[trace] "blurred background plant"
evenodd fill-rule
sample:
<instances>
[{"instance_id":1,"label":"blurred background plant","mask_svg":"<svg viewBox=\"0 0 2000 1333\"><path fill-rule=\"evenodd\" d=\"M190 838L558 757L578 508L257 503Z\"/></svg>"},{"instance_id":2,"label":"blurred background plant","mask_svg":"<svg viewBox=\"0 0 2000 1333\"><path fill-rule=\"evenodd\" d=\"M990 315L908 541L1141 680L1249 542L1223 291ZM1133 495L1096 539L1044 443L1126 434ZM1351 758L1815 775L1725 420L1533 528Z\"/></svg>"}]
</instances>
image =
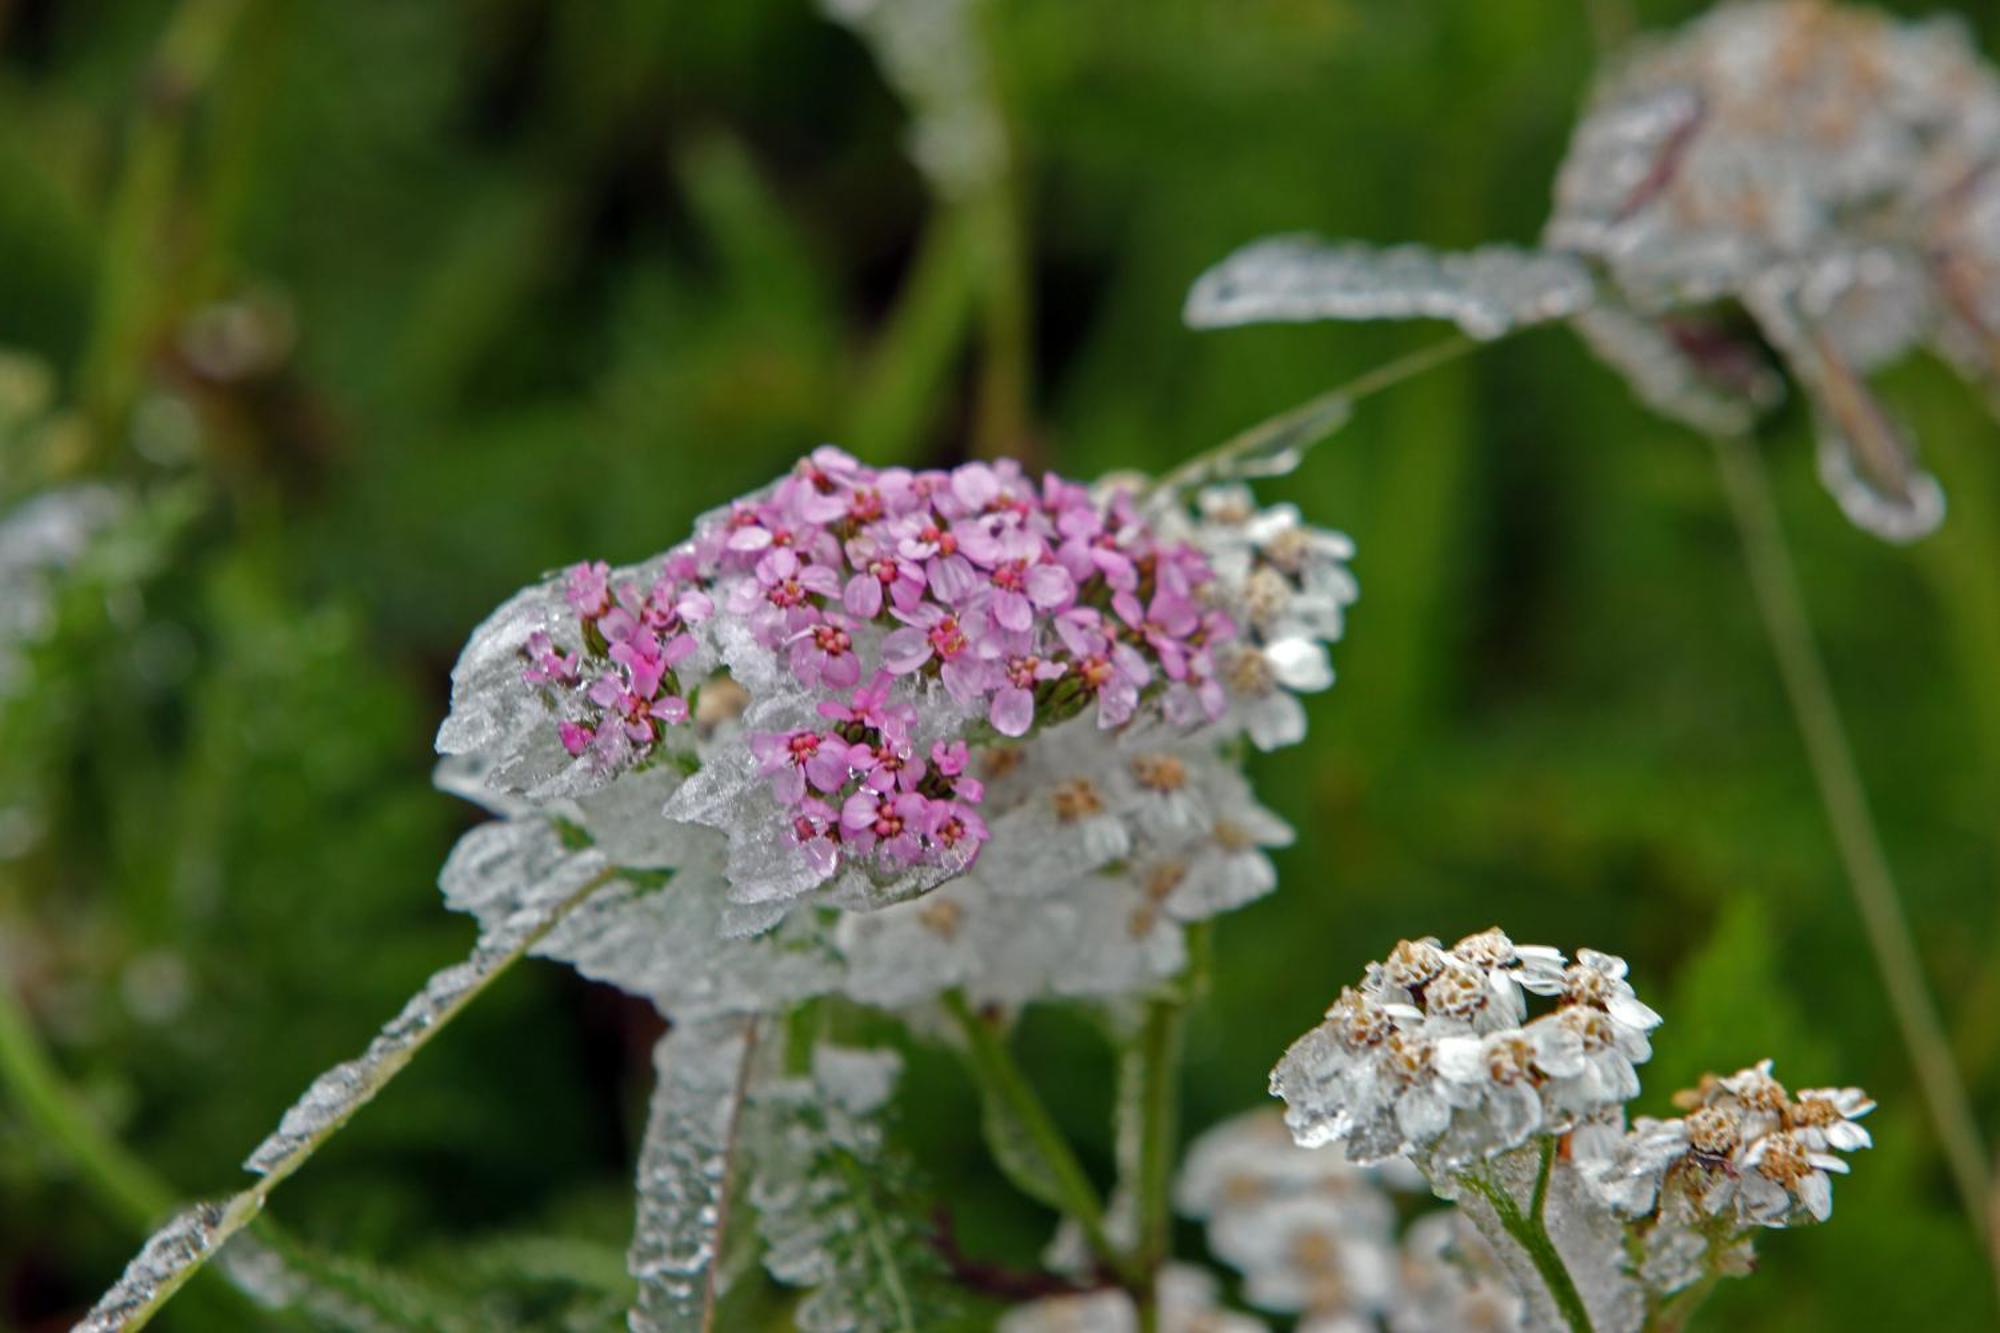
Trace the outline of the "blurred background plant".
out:
<instances>
[{"instance_id":1,"label":"blurred background plant","mask_svg":"<svg viewBox=\"0 0 2000 1333\"><path fill-rule=\"evenodd\" d=\"M1075 475L1166 467L1257 419L1434 338L1427 329L1325 326L1194 336L1177 319L1189 281L1240 242L1284 229L1451 246L1536 236L1601 28L1678 23L1691 4L1488 6L1010 0L960 6L956 81L923 77L940 56L883 59L804 0L586 6L507 0L412 6L14 1L0 26L0 501L90 481L44 581L0 575L0 1314L21 1329L65 1328L123 1263L163 1198L215 1192L309 1077L351 1050L470 935L430 885L465 812L427 783L446 668L472 623L531 572L590 554L638 558L829 436L878 463L1007 451ZM1267 1067L1361 963L1414 929L1589 940L1630 957L1673 1033L1646 1081L1656 1097L1755 1048L1805 1083L1864 1083L1880 1097L1876 1153L1823 1233L1763 1247L1764 1277L1717 1297L1716 1328L1974 1327L1992 1318L1987 1282L1885 1011L1757 621L1708 449L1646 413L1566 335L1535 332L1382 398L1280 490L1357 539L1363 590L1337 691L1314 700L1311 743L1263 762L1260 791L1301 832L1275 893L1218 930L1212 996L1188 1031L1190 1132L1260 1101ZM655 1017L641 1004L541 966L510 975L286 1192L277 1215L350 1278L385 1263L424 1298L615 1326ZM2000 584L2000 431L1948 372L1922 362L1887 380L1954 503L1943 531L1904 552L1856 534L1820 496L1798 408L1771 431L1778 498L1923 952L1984 1122L2000 1119ZM907 1137L972 1256L1032 1264L1049 1220L984 1165L973 1092L947 1056L914 1046L900 1102ZM1100 1036L1073 1017L1031 1012L1021 1050L1100 1175L1112 1160ZM270 1323L206 1278L159 1326L226 1330ZM829 6L865 34L870 5Z\"/></svg>"}]
</instances>

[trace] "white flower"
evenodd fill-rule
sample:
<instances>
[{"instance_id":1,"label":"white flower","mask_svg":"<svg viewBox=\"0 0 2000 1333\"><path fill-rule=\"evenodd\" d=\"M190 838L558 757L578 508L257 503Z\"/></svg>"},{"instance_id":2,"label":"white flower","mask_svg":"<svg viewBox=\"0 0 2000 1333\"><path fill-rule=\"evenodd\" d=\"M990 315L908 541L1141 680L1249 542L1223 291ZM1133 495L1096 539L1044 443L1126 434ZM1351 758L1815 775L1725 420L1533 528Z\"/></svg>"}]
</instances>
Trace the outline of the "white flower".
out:
<instances>
[{"instance_id":1,"label":"white flower","mask_svg":"<svg viewBox=\"0 0 2000 1333\"><path fill-rule=\"evenodd\" d=\"M1792 1130L1808 1147L1818 1151L1851 1152L1872 1147L1872 1137L1867 1129L1856 1122L1875 1108L1875 1103L1858 1087L1804 1090L1798 1093L1785 1118Z\"/></svg>"},{"instance_id":2,"label":"white flower","mask_svg":"<svg viewBox=\"0 0 2000 1333\"><path fill-rule=\"evenodd\" d=\"M998 1333L1140 1333L1140 1315L1130 1296L1122 1290L1108 1289L1071 1296L1049 1297L1018 1307L1004 1315L997 1324ZM1266 1333L1266 1326L1254 1318L1226 1310L1219 1306L1215 1279L1204 1270L1186 1264L1170 1264L1161 1269L1155 1285L1159 1333Z\"/></svg>"},{"instance_id":3,"label":"white flower","mask_svg":"<svg viewBox=\"0 0 2000 1333\"><path fill-rule=\"evenodd\" d=\"M1591 1005L1604 1010L1620 1025L1643 1034L1660 1025L1662 1020L1659 1014L1638 1000L1626 977L1629 968L1622 958L1586 948L1577 950L1576 961L1564 971L1562 997L1570 1003Z\"/></svg>"},{"instance_id":4,"label":"white flower","mask_svg":"<svg viewBox=\"0 0 2000 1333\"><path fill-rule=\"evenodd\" d=\"M1800 1137L1785 1130L1757 1138L1741 1154L1739 1195L1745 1219L1773 1228L1788 1225L1799 1210L1821 1223L1829 1218L1833 1200L1828 1172L1845 1173L1850 1169L1843 1160L1811 1149Z\"/></svg>"}]
</instances>

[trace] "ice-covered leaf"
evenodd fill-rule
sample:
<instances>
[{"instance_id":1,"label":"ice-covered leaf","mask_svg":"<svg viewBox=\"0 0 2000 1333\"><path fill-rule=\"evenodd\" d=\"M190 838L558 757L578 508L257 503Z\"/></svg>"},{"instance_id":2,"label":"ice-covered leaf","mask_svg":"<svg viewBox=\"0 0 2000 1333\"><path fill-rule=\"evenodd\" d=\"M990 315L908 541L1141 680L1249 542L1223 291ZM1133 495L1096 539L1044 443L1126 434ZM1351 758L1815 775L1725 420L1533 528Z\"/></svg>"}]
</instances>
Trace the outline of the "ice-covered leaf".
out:
<instances>
[{"instance_id":1,"label":"ice-covered leaf","mask_svg":"<svg viewBox=\"0 0 2000 1333\"><path fill-rule=\"evenodd\" d=\"M76 1326L72 1333L111 1333L138 1326L197 1268L207 1260L224 1238L225 1205L205 1202L183 1211L152 1235L118 1280Z\"/></svg>"},{"instance_id":2,"label":"ice-covered leaf","mask_svg":"<svg viewBox=\"0 0 2000 1333\"><path fill-rule=\"evenodd\" d=\"M1933 476L1919 466L1905 430L1876 395L1825 319L1808 308L1807 295L1783 275L1774 275L1746 293L1746 304L1771 342L1783 353L1810 399L1817 431L1819 476L1852 523L1890 542L1910 542L1930 534L1943 520L1946 506L1942 488Z\"/></svg>"},{"instance_id":3,"label":"ice-covered leaf","mask_svg":"<svg viewBox=\"0 0 2000 1333\"><path fill-rule=\"evenodd\" d=\"M252 1151L244 1166L264 1179L225 1202L196 1205L156 1233L102 1302L84 1327L94 1332L137 1327L229 1238L255 1218L266 1196L403 1069L429 1039L568 914L610 881L613 872L596 853L571 851L551 824L538 820L486 824L464 837L448 859L441 878L462 884L461 897L488 921L467 959L436 972L357 1057L324 1072L284 1114L277 1129Z\"/></svg>"},{"instance_id":4,"label":"ice-covered leaf","mask_svg":"<svg viewBox=\"0 0 2000 1333\"><path fill-rule=\"evenodd\" d=\"M1693 316L1648 319L1613 301L1603 301L1573 318L1572 325L1599 358L1623 375L1637 399L1653 410L1708 436L1743 434L1782 396L1782 385L1759 348Z\"/></svg>"},{"instance_id":5,"label":"ice-covered leaf","mask_svg":"<svg viewBox=\"0 0 2000 1333\"><path fill-rule=\"evenodd\" d=\"M1353 242L1330 244L1308 236L1283 236L1250 244L1203 274L1190 291L1183 316L1196 328L1227 327L1254 323L1429 318L1450 321L1475 340L1496 339L1518 328L1572 316L1590 304L1594 287L1585 265L1570 256L1495 245L1464 252L1439 252L1413 245L1381 248Z\"/></svg>"},{"instance_id":6,"label":"ice-covered leaf","mask_svg":"<svg viewBox=\"0 0 2000 1333\"><path fill-rule=\"evenodd\" d=\"M727 1283L722 1263L740 1171L737 1153L758 1034L755 1020L721 1019L679 1025L656 1046L654 1062L657 1078L637 1171L637 1222L627 1261L641 1287L628 1323L633 1333L677 1333L714 1328L716 1304Z\"/></svg>"},{"instance_id":7,"label":"ice-covered leaf","mask_svg":"<svg viewBox=\"0 0 2000 1333\"><path fill-rule=\"evenodd\" d=\"M811 1289L798 1306L795 1324L807 1333L914 1333L937 1325L947 1307L936 1279L942 1268L908 1202L909 1168L887 1143L882 1118L899 1066L893 1053L822 1046L815 1052L811 1076L785 1080L759 1094L756 1176L751 1193L767 1248L765 1268L782 1283Z\"/></svg>"}]
</instances>

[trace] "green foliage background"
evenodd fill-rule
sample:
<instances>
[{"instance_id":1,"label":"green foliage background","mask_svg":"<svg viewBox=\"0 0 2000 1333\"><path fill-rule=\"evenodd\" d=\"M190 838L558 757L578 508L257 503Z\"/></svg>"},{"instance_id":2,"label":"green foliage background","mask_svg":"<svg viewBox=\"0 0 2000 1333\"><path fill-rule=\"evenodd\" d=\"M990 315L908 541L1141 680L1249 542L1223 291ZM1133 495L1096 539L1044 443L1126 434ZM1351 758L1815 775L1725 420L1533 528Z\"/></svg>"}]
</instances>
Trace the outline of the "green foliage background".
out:
<instances>
[{"instance_id":1,"label":"green foliage background","mask_svg":"<svg viewBox=\"0 0 2000 1333\"><path fill-rule=\"evenodd\" d=\"M1611 4L1324 0L994 0L989 39L1020 162L1011 184L1033 307L1027 432L979 407L995 344L976 334L979 248L957 245L899 146L906 116L861 45L800 1L272 0L20 0L0 6L0 342L10 347L1 495L76 473L138 476L180 514L126 555L160 573L74 598L0 735L0 776L43 808L42 836L1 850L0 964L86 1113L188 1196L235 1188L237 1162L314 1073L348 1054L472 933L437 904L434 871L469 812L427 786L449 661L475 621L540 570L586 556L637 559L826 437L885 461L953 461L977 432L1071 475L1161 467L1429 338L1428 328L1304 327L1193 335L1177 319L1191 278L1237 244L1279 229L1451 245L1533 236ZM1697 1072L1771 1054L1793 1085L1860 1081L1880 1097L1876 1136L1825 1230L1769 1238L1760 1275L1717 1300L1706 1326L1790 1330L1992 1327L1992 1299L1895 1038L1752 607L1712 461L1703 443L1642 413L1564 330L1528 334L1377 400L1277 493L1356 537L1364 592L1307 745L1259 764L1265 798L1301 830L1276 894L1220 924L1213 996L1192 1027L1184 1106L1192 1128L1261 1102L1267 1066L1356 970L1402 935L1455 935L1499 921L1519 938L1623 952L1667 1021L1647 1076L1650 1110ZM1955 506L1943 534L1903 551L1854 533L1818 489L1796 411L1766 439L1804 581L1932 977L1989 1131L1999 1131L2000 431L1959 383L1925 363L1891 380ZM531 1316L553 1289L614 1305L655 1019L641 1006L544 965L510 976L277 1199L290 1230L352 1260L488 1291ZM0 1324L61 1329L117 1273L142 1233L30 1116L0 1093ZM972 1092L946 1056L917 1050L902 1116L969 1250L1028 1262L1049 1221L983 1163ZM1107 1167L1110 1064L1088 1023L1033 1013L1025 1053L1094 1166ZM203 378L176 341L198 310L248 295L289 314L279 358L239 378ZM180 1331L263 1326L206 1281L161 1322ZM941 251L934 309L898 304L926 235ZM1637 17L1655 27L1694 12L1679 0L1645 0ZM2000 21L1965 3L1991 54ZM37 366L63 410L37 415Z\"/></svg>"}]
</instances>

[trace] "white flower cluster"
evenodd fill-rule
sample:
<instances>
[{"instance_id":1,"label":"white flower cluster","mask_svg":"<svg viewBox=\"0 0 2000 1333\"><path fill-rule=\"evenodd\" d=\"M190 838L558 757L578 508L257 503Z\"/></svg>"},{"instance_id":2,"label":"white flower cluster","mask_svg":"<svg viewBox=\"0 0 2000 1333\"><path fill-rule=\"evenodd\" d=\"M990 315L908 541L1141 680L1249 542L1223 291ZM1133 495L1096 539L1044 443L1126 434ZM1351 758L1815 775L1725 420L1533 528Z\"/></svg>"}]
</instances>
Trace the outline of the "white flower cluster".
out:
<instances>
[{"instance_id":1,"label":"white flower cluster","mask_svg":"<svg viewBox=\"0 0 2000 1333\"><path fill-rule=\"evenodd\" d=\"M1643 1245L1647 1283L1668 1292L1686 1286L1753 1227L1777 1228L1826 1221L1833 1207L1830 1174L1845 1174L1849 1168L1839 1155L1873 1146L1869 1131L1857 1122L1876 1105L1858 1087L1810 1089L1792 1095L1772 1076L1770 1060L1726 1077L1705 1076L1698 1087L1675 1097L1687 1114L1671 1119L1638 1118L1629 1132L1581 1167L1597 1196L1620 1217L1632 1219Z\"/></svg>"},{"instance_id":2,"label":"white flower cluster","mask_svg":"<svg viewBox=\"0 0 2000 1333\"><path fill-rule=\"evenodd\" d=\"M1632 992L1621 959L1583 948L1572 962L1553 949L1515 944L1494 928L1444 949L1436 939L1405 940L1335 1001L1325 1022L1293 1044L1272 1074L1272 1091L1287 1102L1284 1120L1301 1150L1344 1142L1346 1160L1289 1164L1251 1129L1230 1127L1197 1147L1182 1185L1183 1208L1211 1218L1211 1246L1249 1276L1248 1291L1282 1310L1332 1307L1331 1297L1312 1297L1301 1255L1312 1254L1360 1319L1388 1311L1381 1279L1387 1235L1357 1163L1407 1161L1478 1230L1518 1303L1509 1318L1525 1329L1560 1328L1584 1311L1597 1330L1637 1330L1649 1308L1703 1278L1749 1272L1751 1231L1826 1220L1831 1210L1831 1174L1847 1170L1839 1155L1871 1145L1860 1121L1875 1105L1856 1087L1788 1093L1765 1062L1679 1095L1684 1117L1662 1120L1641 1117L1627 1131L1625 1106L1640 1090L1636 1067L1650 1056L1650 1033L1661 1019ZM1529 1019L1526 995L1553 997L1554 1010Z\"/></svg>"},{"instance_id":3,"label":"white flower cluster","mask_svg":"<svg viewBox=\"0 0 2000 1333\"><path fill-rule=\"evenodd\" d=\"M1394 1333L1448 1333L1455 1330L1509 1331L1522 1328L1522 1302L1501 1279L1492 1252L1457 1212L1423 1215L1398 1236L1399 1210L1391 1193L1423 1189L1419 1175L1394 1159L1380 1168L1358 1168L1336 1153L1297 1146L1276 1111L1255 1111L1223 1122L1193 1142L1175 1190L1180 1212L1205 1221L1211 1253L1244 1275L1243 1299L1257 1309L1299 1317L1299 1333L1372 1333L1385 1325Z\"/></svg>"},{"instance_id":4,"label":"white flower cluster","mask_svg":"<svg viewBox=\"0 0 2000 1333\"><path fill-rule=\"evenodd\" d=\"M1701 309L1720 299L1740 303L1810 394L1821 425L1821 474L1854 521L1892 539L1919 537L1942 518L1942 495L1866 388L1864 376L1927 341L1988 385L2000 381L2000 79L1979 58L1962 25L1946 18L1902 25L1880 14L1804 0L1725 4L1666 41L1643 46L1602 82L1560 172L1546 244L1599 262L1614 288L1579 326L1654 406L1704 428L1740 429L1777 389L1758 352Z\"/></svg>"},{"instance_id":5,"label":"white flower cluster","mask_svg":"<svg viewBox=\"0 0 2000 1333\"><path fill-rule=\"evenodd\" d=\"M1289 505L1259 511L1243 487L1215 487L1185 506L1165 495L1149 500L1145 519L1161 543L1183 543L1214 569L1197 600L1241 626L1216 654L1216 707L1189 718L1148 693L1130 723L1108 729L1088 711L1013 738L992 733L922 672L894 678L882 708L916 708L922 731L971 741L961 780L976 778L987 838L972 866L920 867L895 880L850 871L822 885L801 871L800 839L747 740L814 714L818 699L785 658L740 626L720 593L711 616L684 629L696 642L676 667L691 702L689 725L668 728L645 762L609 773L563 752L541 686L524 678L521 645L573 616L559 578L523 591L476 632L454 674L453 711L440 732L440 784L517 821L554 822L561 837L634 874L592 900L538 943L536 951L651 999L677 1017L772 1010L810 995L840 992L885 1007L919 1004L954 986L985 1003L1128 992L1173 975L1185 961L1180 928L1268 893L1276 879L1266 851L1290 841L1290 829L1256 802L1240 770L1242 742L1269 749L1303 737L1304 711L1295 695L1333 683L1328 651L1355 596L1346 538L1307 526ZM448 903L479 910L478 857L459 857L445 884ZM606 573L608 586L653 587L658 562Z\"/></svg>"},{"instance_id":6,"label":"white flower cluster","mask_svg":"<svg viewBox=\"0 0 2000 1333\"><path fill-rule=\"evenodd\" d=\"M1002 1317L997 1326L998 1333L1139 1333L1146 1326L1132 1297L1120 1289L1108 1288L1084 1293L1045 1297L1017 1307ZM1218 1303L1218 1286L1212 1274L1191 1264L1165 1264L1154 1285L1157 1333L1267 1333L1267 1326L1255 1318L1224 1309Z\"/></svg>"},{"instance_id":7,"label":"white flower cluster","mask_svg":"<svg viewBox=\"0 0 2000 1333\"><path fill-rule=\"evenodd\" d=\"M1572 963L1554 948L1515 944L1496 927L1444 948L1435 938L1401 941L1385 961L1370 964L1359 987L1344 988L1322 1023L1293 1045L1272 1073L1272 1091L1288 1103L1287 1120L1300 1143L1312 1147L1344 1140L1349 1157L1363 1163L1404 1155L1438 1176L1519 1146L1537 1134L1562 1134L1593 1115L1620 1106L1639 1090L1635 1066L1651 1056L1648 1034L1661 1019L1632 994L1623 960L1585 948ZM1555 998L1555 1010L1529 1020L1524 992Z\"/></svg>"}]
</instances>

